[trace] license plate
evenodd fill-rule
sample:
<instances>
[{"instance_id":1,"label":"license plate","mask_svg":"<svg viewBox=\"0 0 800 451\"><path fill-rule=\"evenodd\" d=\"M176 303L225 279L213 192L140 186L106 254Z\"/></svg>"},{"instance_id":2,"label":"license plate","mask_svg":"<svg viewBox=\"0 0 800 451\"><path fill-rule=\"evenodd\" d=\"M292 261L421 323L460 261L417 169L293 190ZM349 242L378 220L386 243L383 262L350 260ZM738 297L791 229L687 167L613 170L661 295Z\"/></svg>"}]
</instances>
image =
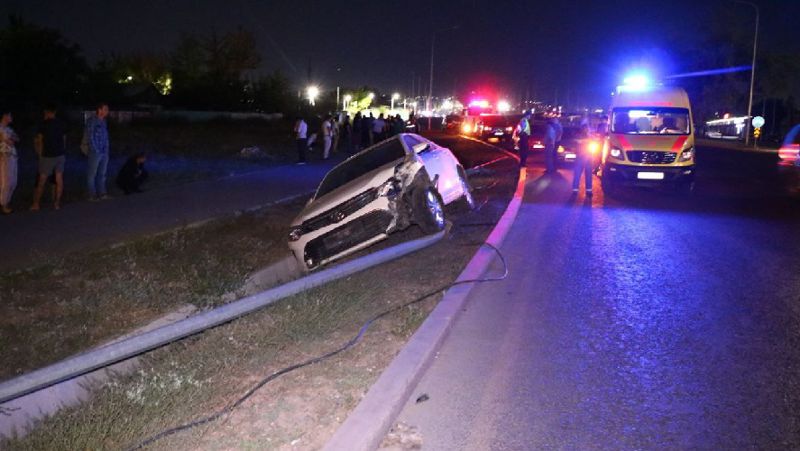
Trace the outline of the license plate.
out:
<instances>
[{"instance_id":1,"label":"license plate","mask_svg":"<svg viewBox=\"0 0 800 451\"><path fill-rule=\"evenodd\" d=\"M495 130L494 135L498 136L502 136L504 133L501 131L496 131Z\"/></svg>"},{"instance_id":2,"label":"license plate","mask_svg":"<svg viewBox=\"0 0 800 451\"><path fill-rule=\"evenodd\" d=\"M638 172L637 174L637 178L639 179L650 180L663 180L664 178L664 173L662 172Z\"/></svg>"},{"instance_id":3,"label":"license plate","mask_svg":"<svg viewBox=\"0 0 800 451\"><path fill-rule=\"evenodd\" d=\"M565 159L574 159L576 158L576 154L574 153L566 153L565 155Z\"/></svg>"}]
</instances>

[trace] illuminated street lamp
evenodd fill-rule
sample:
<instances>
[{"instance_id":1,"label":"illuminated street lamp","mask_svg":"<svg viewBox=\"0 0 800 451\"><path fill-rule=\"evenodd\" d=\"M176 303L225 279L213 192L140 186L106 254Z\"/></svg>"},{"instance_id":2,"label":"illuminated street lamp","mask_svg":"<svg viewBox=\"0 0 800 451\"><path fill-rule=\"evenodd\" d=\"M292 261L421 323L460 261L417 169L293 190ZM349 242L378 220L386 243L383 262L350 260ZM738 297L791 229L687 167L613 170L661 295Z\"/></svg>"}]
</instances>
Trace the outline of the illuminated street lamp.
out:
<instances>
[{"instance_id":1,"label":"illuminated street lamp","mask_svg":"<svg viewBox=\"0 0 800 451\"><path fill-rule=\"evenodd\" d=\"M343 97L343 110L346 110L349 103L352 99L352 95L348 94Z\"/></svg>"},{"instance_id":2,"label":"illuminated street lamp","mask_svg":"<svg viewBox=\"0 0 800 451\"><path fill-rule=\"evenodd\" d=\"M310 105L315 106L315 101L319 94L319 88L316 86L309 86L306 91L308 100L309 100Z\"/></svg>"},{"instance_id":3,"label":"illuminated street lamp","mask_svg":"<svg viewBox=\"0 0 800 451\"><path fill-rule=\"evenodd\" d=\"M398 93L394 93L391 98L391 110L394 110L394 102L400 98L400 94Z\"/></svg>"}]
</instances>

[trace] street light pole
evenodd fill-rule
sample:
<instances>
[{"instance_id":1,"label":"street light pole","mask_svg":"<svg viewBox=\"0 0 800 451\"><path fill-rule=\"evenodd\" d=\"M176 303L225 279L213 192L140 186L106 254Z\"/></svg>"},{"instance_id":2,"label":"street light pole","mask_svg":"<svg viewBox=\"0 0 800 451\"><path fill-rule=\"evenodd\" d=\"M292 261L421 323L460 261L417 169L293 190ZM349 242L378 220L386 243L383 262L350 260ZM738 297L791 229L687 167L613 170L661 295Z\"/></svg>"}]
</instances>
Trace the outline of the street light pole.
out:
<instances>
[{"instance_id":1,"label":"street light pole","mask_svg":"<svg viewBox=\"0 0 800 451\"><path fill-rule=\"evenodd\" d=\"M751 69L751 74L749 95L747 119L746 125L745 146L749 145L752 123L752 109L754 86L758 36L759 23L760 19L760 11L758 6L748 1L740 0L733 0L734 2L748 5L754 8L756 13L755 30L753 46L753 51Z\"/></svg>"},{"instance_id":2,"label":"street light pole","mask_svg":"<svg viewBox=\"0 0 800 451\"><path fill-rule=\"evenodd\" d=\"M433 81L434 67L434 51L436 32L434 31L432 36L431 47L430 73L429 78L429 89L427 98L426 103L426 109L428 112L428 130L432 129L431 128L431 123L432 117L431 102Z\"/></svg>"}]
</instances>

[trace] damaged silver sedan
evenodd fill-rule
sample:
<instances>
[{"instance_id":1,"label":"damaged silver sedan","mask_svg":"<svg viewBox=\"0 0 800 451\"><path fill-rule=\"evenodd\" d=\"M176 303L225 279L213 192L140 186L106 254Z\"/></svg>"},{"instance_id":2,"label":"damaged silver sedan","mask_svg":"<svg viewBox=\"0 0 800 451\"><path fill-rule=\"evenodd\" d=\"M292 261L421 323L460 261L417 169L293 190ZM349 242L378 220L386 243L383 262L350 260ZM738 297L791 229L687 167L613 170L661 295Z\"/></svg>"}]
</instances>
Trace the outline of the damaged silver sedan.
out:
<instances>
[{"instance_id":1,"label":"damaged silver sedan","mask_svg":"<svg viewBox=\"0 0 800 451\"><path fill-rule=\"evenodd\" d=\"M325 177L312 198L291 225L289 236L289 246L300 266L308 271L362 249L385 238L393 232L404 229L413 224L419 225L426 234L441 231L445 225L444 206L459 200L468 208L473 208L474 204L465 170L450 151L416 134L401 134L364 150L333 168Z\"/></svg>"}]
</instances>

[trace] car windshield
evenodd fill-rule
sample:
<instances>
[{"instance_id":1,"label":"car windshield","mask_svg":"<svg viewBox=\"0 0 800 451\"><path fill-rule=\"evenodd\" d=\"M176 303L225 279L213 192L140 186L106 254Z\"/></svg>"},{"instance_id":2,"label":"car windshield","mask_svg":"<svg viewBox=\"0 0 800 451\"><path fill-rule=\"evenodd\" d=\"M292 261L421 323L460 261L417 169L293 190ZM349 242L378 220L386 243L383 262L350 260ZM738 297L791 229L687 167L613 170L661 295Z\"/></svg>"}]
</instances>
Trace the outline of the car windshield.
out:
<instances>
[{"instance_id":1,"label":"car windshield","mask_svg":"<svg viewBox=\"0 0 800 451\"><path fill-rule=\"evenodd\" d=\"M628 134L655 134L688 135L690 131L689 110L684 108L662 108L636 107L634 108L615 108L612 113L612 132Z\"/></svg>"},{"instance_id":2,"label":"car windshield","mask_svg":"<svg viewBox=\"0 0 800 451\"><path fill-rule=\"evenodd\" d=\"M358 154L334 168L325 177L318 188L315 198L318 198L338 188L359 177L397 160L405 158L406 152L398 138L393 138L377 145Z\"/></svg>"}]
</instances>

